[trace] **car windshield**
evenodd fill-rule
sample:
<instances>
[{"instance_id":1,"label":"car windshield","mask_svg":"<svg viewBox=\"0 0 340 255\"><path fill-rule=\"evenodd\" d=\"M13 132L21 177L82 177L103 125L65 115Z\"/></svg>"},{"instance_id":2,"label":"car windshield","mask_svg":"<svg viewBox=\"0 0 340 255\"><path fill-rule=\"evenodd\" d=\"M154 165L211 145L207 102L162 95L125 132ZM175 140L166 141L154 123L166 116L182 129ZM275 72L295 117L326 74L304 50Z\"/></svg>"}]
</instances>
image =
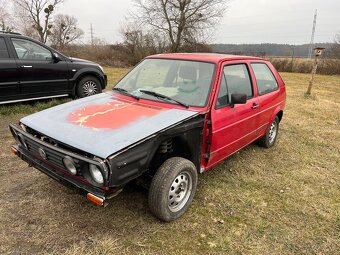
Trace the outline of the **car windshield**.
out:
<instances>
[{"instance_id":1,"label":"car windshield","mask_svg":"<svg viewBox=\"0 0 340 255\"><path fill-rule=\"evenodd\" d=\"M176 101L185 105L198 107L202 107L206 105L212 82L215 66L213 63L209 63L196 61L192 61L168 59L145 59L121 80L117 84L115 88L123 89L127 92L135 96L151 100L166 101L170 103L176 103ZM156 96L158 95L156 94L166 96L164 97ZM154 93L145 93L145 91L150 92L156 92ZM167 100L167 99L172 99L175 101Z\"/></svg>"}]
</instances>

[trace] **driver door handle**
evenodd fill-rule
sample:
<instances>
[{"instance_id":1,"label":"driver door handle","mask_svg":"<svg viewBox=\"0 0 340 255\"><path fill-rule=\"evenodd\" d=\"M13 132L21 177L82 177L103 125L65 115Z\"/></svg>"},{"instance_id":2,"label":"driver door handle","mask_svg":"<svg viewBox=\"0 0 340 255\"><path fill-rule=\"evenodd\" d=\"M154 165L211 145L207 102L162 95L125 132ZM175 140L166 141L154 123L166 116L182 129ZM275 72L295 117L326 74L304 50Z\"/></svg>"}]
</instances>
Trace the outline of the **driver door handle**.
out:
<instances>
[{"instance_id":1,"label":"driver door handle","mask_svg":"<svg viewBox=\"0 0 340 255\"><path fill-rule=\"evenodd\" d=\"M259 108L259 104L257 103L253 103L252 107L250 108L255 109Z\"/></svg>"},{"instance_id":2,"label":"driver door handle","mask_svg":"<svg viewBox=\"0 0 340 255\"><path fill-rule=\"evenodd\" d=\"M32 68L32 66L30 65L22 65L21 68Z\"/></svg>"}]
</instances>

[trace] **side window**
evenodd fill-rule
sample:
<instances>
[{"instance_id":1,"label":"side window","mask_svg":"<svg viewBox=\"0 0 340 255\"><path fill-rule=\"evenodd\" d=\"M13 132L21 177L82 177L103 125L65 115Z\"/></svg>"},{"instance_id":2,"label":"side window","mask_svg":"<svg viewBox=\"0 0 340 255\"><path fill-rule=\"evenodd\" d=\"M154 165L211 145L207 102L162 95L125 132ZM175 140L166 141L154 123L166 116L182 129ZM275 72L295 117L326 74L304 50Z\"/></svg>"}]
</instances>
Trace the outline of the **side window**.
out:
<instances>
[{"instance_id":1,"label":"side window","mask_svg":"<svg viewBox=\"0 0 340 255\"><path fill-rule=\"evenodd\" d=\"M1 38L0 36L0 59L7 59L9 58L9 54L6 46L4 38Z\"/></svg>"},{"instance_id":2,"label":"side window","mask_svg":"<svg viewBox=\"0 0 340 255\"><path fill-rule=\"evenodd\" d=\"M217 99L216 108L220 108L228 105L231 99L231 94L246 94L248 99L253 98L253 93L252 86L247 66L244 64L239 64L235 65L228 65L223 68L222 78Z\"/></svg>"},{"instance_id":3,"label":"side window","mask_svg":"<svg viewBox=\"0 0 340 255\"><path fill-rule=\"evenodd\" d=\"M43 47L31 41L22 39L13 38L12 41L16 52L19 59L34 60L44 60L42 61L50 60L52 59L52 55L50 51Z\"/></svg>"},{"instance_id":4,"label":"side window","mask_svg":"<svg viewBox=\"0 0 340 255\"><path fill-rule=\"evenodd\" d=\"M278 89L278 85L276 80L273 74L267 65L263 63L252 63L251 65L255 75L256 80L259 93L259 95L261 95L274 91Z\"/></svg>"}]
</instances>

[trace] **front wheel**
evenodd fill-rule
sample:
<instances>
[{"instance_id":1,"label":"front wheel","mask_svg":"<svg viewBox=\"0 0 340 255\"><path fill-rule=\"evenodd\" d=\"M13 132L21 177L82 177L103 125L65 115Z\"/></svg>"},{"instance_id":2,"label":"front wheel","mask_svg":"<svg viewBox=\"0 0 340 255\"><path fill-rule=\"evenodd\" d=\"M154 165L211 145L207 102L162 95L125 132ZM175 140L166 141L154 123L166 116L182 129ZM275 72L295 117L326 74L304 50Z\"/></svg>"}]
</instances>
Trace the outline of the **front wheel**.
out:
<instances>
[{"instance_id":1,"label":"front wheel","mask_svg":"<svg viewBox=\"0 0 340 255\"><path fill-rule=\"evenodd\" d=\"M77 85L77 95L80 99L81 98L94 95L100 93L101 93L102 89L100 81L96 78L92 76L86 76L79 81Z\"/></svg>"},{"instance_id":2,"label":"front wheel","mask_svg":"<svg viewBox=\"0 0 340 255\"><path fill-rule=\"evenodd\" d=\"M159 168L153 178L150 186L148 202L151 212L158 218L167 222L173 221L183 215L189 207L193 199L197 185L197 172L196 168L192 162L186 159L178 157L174 157L165 161Z\"/></svg>"},{"instance_id":3,"label":"front wheel","mask_svg":"<svg viewBox=\"0 0 340 255\"><path fill-rule=\"evenodd\" d=\"M274 119L265 135L258 140L258 144L263 147L268 148L272 147L275 143L278 135L279 125L279 118L276 116Z\"/></svg>"}]
</instances>

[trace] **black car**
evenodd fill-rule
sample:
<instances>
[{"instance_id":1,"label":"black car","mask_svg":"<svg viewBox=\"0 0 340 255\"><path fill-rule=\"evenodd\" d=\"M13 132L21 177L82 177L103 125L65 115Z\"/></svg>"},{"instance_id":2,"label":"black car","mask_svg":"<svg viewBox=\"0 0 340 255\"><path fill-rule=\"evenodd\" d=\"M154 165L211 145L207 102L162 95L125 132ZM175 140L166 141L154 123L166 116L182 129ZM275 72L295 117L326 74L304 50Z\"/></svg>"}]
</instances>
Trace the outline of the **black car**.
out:
<instances>
[{"instance_id":1,"label":"black car","mask_svg":"<svg viewBox=\"0 0 340 255\"><path fill-rule=\"evenodd\" d=\"M6 32L0 32L0 104L39 99L69 96L83 97L93 95L101 92L107 86L107 78L101 66L93 62L64 56L57 51L31 38L16 33Z\"/></svg>"}]
</instances>

